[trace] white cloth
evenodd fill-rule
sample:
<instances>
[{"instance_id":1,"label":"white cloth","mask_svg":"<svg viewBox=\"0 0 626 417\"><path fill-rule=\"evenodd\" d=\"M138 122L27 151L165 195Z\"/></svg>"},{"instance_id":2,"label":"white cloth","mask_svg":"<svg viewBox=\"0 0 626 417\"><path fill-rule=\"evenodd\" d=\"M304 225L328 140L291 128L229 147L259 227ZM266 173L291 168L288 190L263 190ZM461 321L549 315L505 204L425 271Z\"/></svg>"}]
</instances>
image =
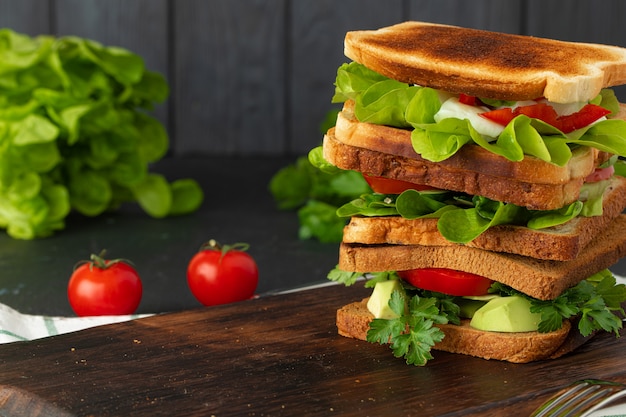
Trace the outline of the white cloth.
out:
<instances>
[{"instance_id":1,"label":"white cloth","mask_svg":"<svg viewBox=\"0 0 626 417\"><path fill-rule=\"evenodd\" d=\"M101 316L79 317L61 317L23 314L3 304L0 304L0 343L8 343L12 342L32 340L60 334L73 332L101 325L126 321L138 318L150 316L149 314L137 315Z\"/></svg>"}]
</instances>

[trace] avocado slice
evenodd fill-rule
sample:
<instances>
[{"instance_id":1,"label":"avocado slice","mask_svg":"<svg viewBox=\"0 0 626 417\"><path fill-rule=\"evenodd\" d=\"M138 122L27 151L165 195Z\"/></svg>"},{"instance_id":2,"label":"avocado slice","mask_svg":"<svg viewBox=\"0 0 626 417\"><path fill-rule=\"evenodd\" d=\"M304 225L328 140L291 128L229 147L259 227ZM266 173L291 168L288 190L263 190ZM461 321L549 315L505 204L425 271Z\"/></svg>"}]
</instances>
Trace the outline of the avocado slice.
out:
<instances>
[{"instance_id":1,"label":"avocado slice","mask_svg":"<svg viewBox=\"0 0 626 417\"><path fill-rule=\"evenodd\" d=\"M539 313L531 313L530 308L531 304L529 300L520 296L516 295L512 296L493 298L475 312L471 321L470 326L480 330L499 332L522 332L537 331L541 316Z\"/></svg>"},{"instance_id":2,"label":"avocado slice","mask_svg":"<svg viewBox=\"0 0 626 417\"><path fill-rule=\"evenodd\" d=\"M393 312L389 306L389 301L391 298L391 294L395 291L400 291L404 294L405 292L400 280L391 280L383 281L376 283L372 294L367 303L368 310L373 314L375 318L390 319L398 318L398 315Z\"/></svg>"}]
</instances>

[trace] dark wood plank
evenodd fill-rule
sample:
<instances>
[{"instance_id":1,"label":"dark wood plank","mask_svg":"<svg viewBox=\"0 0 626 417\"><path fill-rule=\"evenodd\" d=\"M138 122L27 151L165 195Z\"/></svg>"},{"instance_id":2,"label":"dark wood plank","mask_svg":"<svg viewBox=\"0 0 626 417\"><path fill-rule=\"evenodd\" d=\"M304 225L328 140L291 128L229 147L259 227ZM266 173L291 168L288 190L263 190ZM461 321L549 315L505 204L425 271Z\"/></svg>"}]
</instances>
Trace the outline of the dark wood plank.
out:
<instances>
[{"instance_id":1,"label":"dark wood plank","mask_svg":"<svg viewBox=\"0 0 626 417\"><path fill-rule=\"evenodd\" d=\"M447 24L511 33L520 33L522 26L522 0L516 0L504 2L496 0L481 0L468 2L461 0L409 0L409 18L413 20L420 20L430 22Z\"/></svg>"},{"instance_id":2,"label":"dark wood plank","mask_svg":"<svg viewBox=\"0 0 626 417\"><path fill-rule=\"evenodd\" d=\"M73 35L92 39L106 45L123 47L143 57L147 69L163 74L170 81L169 66L170 61L168 43L169 36L168 17L168 0L109 0L105 1L93 0L56 0L54 14L56 18L55 27L59 36ZM153 113L164 125L169 131L169 111L167 102L157 106Z\"/></svg>"},{"instance_id":3,"label":"dark wood plank","mask_svg":"<svg viewBox=\"0 0 626 417\"><path fill-rule=\"evenodd\" d=\"M334 108L331 104L337 68L343 63L350 61L343 55L343 40L346 32L350 30L374 29L396 23L405 19L402 0L398 0L382 2L374 0L363 1L355 0L337 2L328 0L314 2L296 1L291 3L291 9L288 54L290 58L287 82L289 82L289 97L288 116L289 130L287 152L304 155L312 148L321 143L322 137L320 126L327 112Z\"/></svg>"},{"instance_id":4,"label":"dark wood plank","mask_svg":"<svg viewBox=\"0 0 626 417\"><path fill-rule=\"evenodd\" d=\"M0 28L9 28L15 31L33 36L50 33L50 2L46 0L0 0Z\"/></svg>"},{"instance_id":5,"label":"dark wood plank","mask_svg":"<svg viewBox=\"0 0 626 417\"><path fill-rule=\"evenodd\" d=\"M626 33L623 29L623 18L626 14L626 3L620 0L609 0L600 2L589 0L576 0L568 2L566 7L563 1L557 0L547 0L539 2L528 2L528 35L559 39L569 41L599 43L626 47ZM626 86L620 86L613 88L621 102L626 102Z\"/></svg>"},{"instance_id":6,"label":"dark wood plank","mask_svg":"<svg viewBox=\"0 0 626 417\"><path fill-rule=\"evenodd\" d=\"M175 135L177 139L177 152L181 154L196 152L227 155L238 154L280 154L285 146L285 84L286 75L285 60L285 46L288 42L285 30L285 1L268 1L249 0L234 2L227 0L212 1L190 0L173 2L175 39L173 45L175 68Z\"/></svg>"},{"instance_id":7,"label":"dark wood plank","mask_svg":"<svg viewBox=\"0 0 626 417\"><path fill-rule=\"evenodd\" d=\"M342 414L446 416L525 416L564 384L586 377L606 378L626 382L626 358L622 353L626 342L611 335L598 337L576 352L557 360L518 365L438 352L426 367L407 366L403 360L394 358L389 348L337 336L334 324L336 307L370 294L368 289L332 287L264 298L220 307L193 310L97 328L38 341L0 345L0 383L25 391L75 415L130 415L137 416L176 415L299 415Z\"/></svg>"}]
</instances>

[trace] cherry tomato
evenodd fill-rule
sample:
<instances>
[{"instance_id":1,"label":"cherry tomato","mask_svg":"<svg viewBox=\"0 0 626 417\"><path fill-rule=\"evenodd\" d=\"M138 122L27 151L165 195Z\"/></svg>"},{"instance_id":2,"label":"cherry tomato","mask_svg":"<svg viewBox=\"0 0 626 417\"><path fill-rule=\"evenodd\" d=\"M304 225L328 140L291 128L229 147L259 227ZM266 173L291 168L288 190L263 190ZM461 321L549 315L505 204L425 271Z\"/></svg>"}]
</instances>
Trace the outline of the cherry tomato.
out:
<instances>
[{"instance_id":1,"label":"cherry tomato","mask_svg":"<svg viewBox=\"0 0 626 417\"><path fill-rule=\"evenodd\" d=\"M589 183L596 182L608 179L612 177L614 173L614 166L610 166L605 168L596 168L595 171L585 178L585 182Z\"/></svg>"},{"instance_id":2,"label":"cherry tomato","mask_svg":"<svg viewBox=\"0 0 626 417\"><path fill-rule=\"evenodd\" d=\"M230 303L249 299L253 296L258 284L258 267L253 258L246 252L248 245L244 244L226 245L222 246L212 239L197 252L189 262L187 270L187 280L189 288L198 301L207 306Z\"/></svg>"},{"instance_id":3,"label":"cherry tomato","mask_svg":"<svg viewBox=\"0 0 626 417\"><path fill-rule=\"evenodd\" d=\"M455 296L469 296L486 295L493 282L492 280L482 276L465 272L442 268L426 268L403 271L398 271L399 276L413 286L421 289L433 291Z\"/></svg>"},{"instance_id":4,"label":"cherry tomato","mask_svg":"<svg viewBox=\"0 0 626 417\"><path fill-rule=\"evenodd\" d=\"M408 189L412 189L420 191L431 190L437 189L426 185L418 184L406 181L399 180L382 177L368 175L364 174L364 178L374 192L385 194L399 194Z\"/></svg>"},{"instance_id":5,"label":"cherry tomato","mask_svg":"<svg viewBox=\"0 0 626 417\"><path fill-rule=\"evenodd\" d=\"M79 316L122 315L134 313L139 305L142 295L142 283L137 271L125 260L105 260L103 251L100 255L91 254L91 260L80 263L74 270L68 284L68 300L75 313Z\"/></svg>"}]
</instances>

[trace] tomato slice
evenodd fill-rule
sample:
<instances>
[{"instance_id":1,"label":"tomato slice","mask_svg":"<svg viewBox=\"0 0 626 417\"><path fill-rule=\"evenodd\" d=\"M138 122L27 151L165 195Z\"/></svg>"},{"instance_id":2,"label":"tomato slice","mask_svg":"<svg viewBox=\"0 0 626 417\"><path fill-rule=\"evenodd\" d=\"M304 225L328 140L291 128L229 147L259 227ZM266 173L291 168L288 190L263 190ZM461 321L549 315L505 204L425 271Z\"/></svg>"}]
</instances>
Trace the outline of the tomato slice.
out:
<instances>
[{"instance_id":1,"label":"tomato slice","mask_svg":"<svg viewBox=\"0 0 626 417\"><path fill-rule=\"evenodd\" d=\"M585 182L588 183L596 182L608 179L612 177L614 173L614 166L610 166L605 168L596 168L596 170L586 177Z\"/></svg>"},{"instance_id":2,"label":"tomato slice","mask_svg":"<svg viewBox=\"0 0 626 417\"><path fill-rule=\"evenodd\" d=\"M503 108L481 113L481 116L501 125L505 126L513 120L517 116L522 114L532 118L538 119L557 128L563 132L568 133L586 126L606 115L611 112L602 107L592 104L587 104L579 111L569 115L559 116L556 112L553 107L545 103L538 103L530 105L518 107L514 109L510 108Z\"/></svg>"},{"instance_id":3,"label":"tomato slice","mask_svg":"<svg viewBox=\"0 0 626 417\"><path fill-rule=\"evenodd\" d=\"M459 102L463 104L469 105L476 106L481 104L480 100L477 97L468 95L461 93L459 96Z\"/></svg>"},{"instance_id":4,"label":"tomato slice","mask_svg":"<svg viewBox=\"0 0 626 417\"><path fill-rule=\"evenodd\" d=\"M488 294L488 290L494 281L482 276L466 272L443 268L424 268L402 271L398 271L399 276L413 286L421 289L433 291L455 296L475 296Z\"/></svg>"},{"instance_id":5,"label":"tomato slice","mask_svg":"<svg viewBox=\"0 0 626 417\"><path fill-rule=\"evenodd\" d=\"M600 106L592 104L587 104L582 109L575 113L559 117L558 121L560 125L559 129L565 133L568 133L586 126L607 115L610 114L610 111Z\"/></svg>"},{"instance_id":6,"label":"tomato slice","mask_svg":"<svg viewBox=\"0 0 626 417\"><path fill-rule=\"evenodd\" d=\"M411 182L370 175L364 174L365 179L374 192L385 194L400 194L404 191L411 189L419 191L436 190L436 188L426 185L413 183Z\"/></svg>"},{"instance_id":7,"label":"tomato slice","mask_svg":"<svg viewBox=\"0 0 626 417\"><path fill-rule=\"evenodd\" d=\"M513 109L509 108L500 108L502 109L497 109L482 113L480 113L480 116L506 127L516 116L513 112Z\"/></svg>"},{"instance_id":8,"label":"tomato slice","mask_svg":"<svg viewBox=\"0 0 626 417\"><path fill-rule=\"evenodd\" d=\"M529 117L541 120L548 124L553 126L558 127L558 115L552 106L545 103L538 103L532 105L516 107L513 111L515 116L523 114Z\"/></svg>"}]
</instances>

